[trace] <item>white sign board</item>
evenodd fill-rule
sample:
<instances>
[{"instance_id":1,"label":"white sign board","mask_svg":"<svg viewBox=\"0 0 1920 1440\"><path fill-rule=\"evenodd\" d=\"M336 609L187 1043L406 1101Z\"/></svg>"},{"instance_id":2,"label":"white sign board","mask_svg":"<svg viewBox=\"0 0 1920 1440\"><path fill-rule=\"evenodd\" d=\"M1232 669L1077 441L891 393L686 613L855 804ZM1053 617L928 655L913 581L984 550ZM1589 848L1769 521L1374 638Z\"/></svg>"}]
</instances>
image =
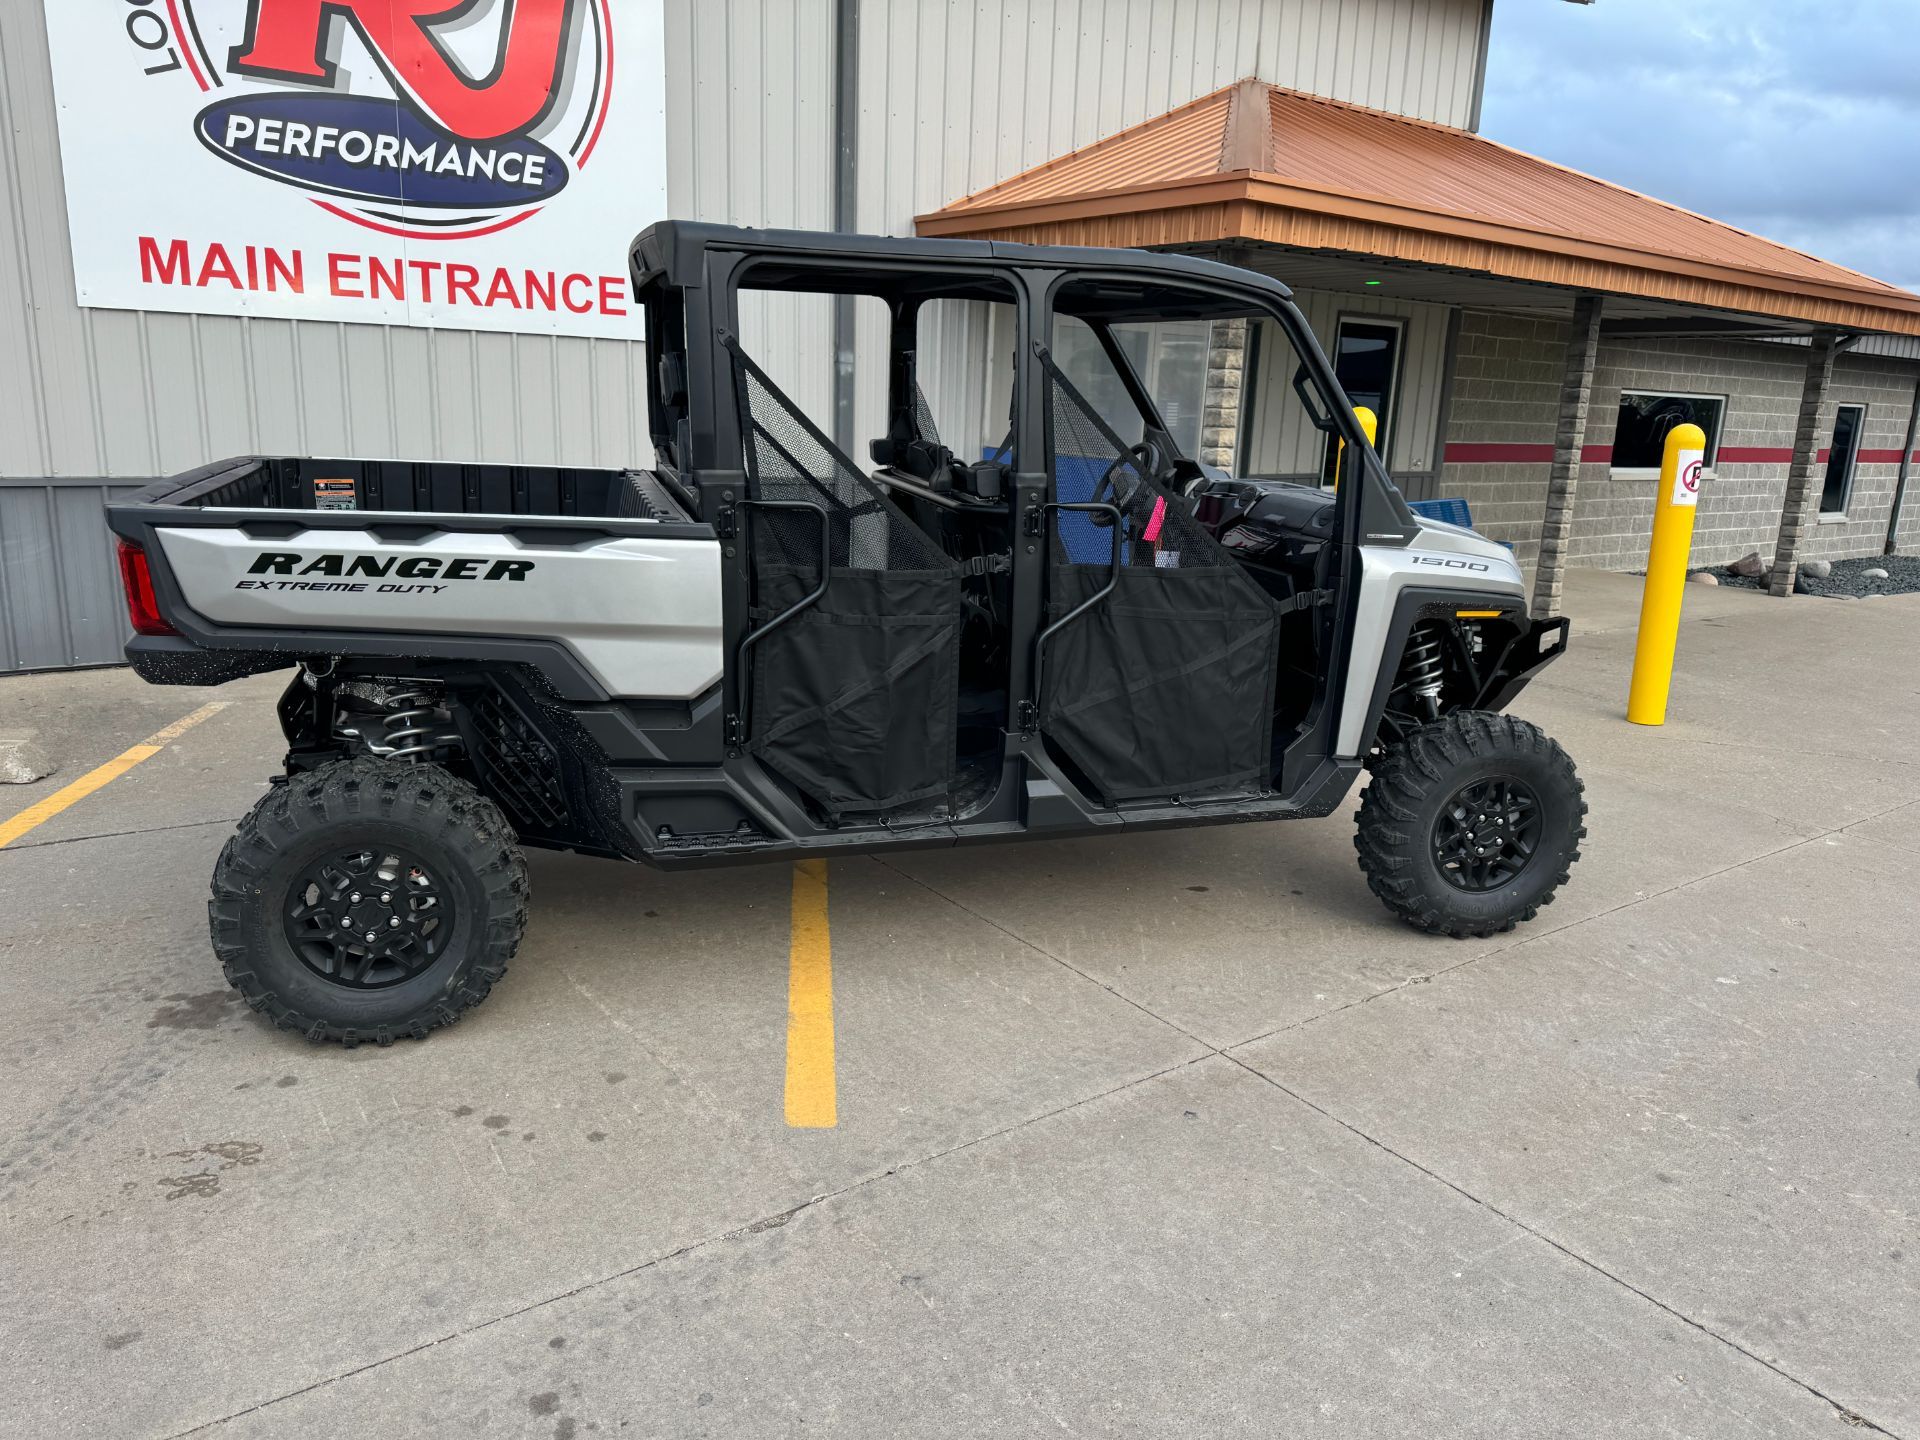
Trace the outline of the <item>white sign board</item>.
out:
<instances>
[{"instance_id":1,"label":"white sign board","mask_svg":"<svg viewBox=\"0 0 1920 1440\"><path fill-rule=\"evenodd\" d=\"M626 255L635 233L666 215L662 0L46 0L78 303L85 306L637 338L643 327L630 299Z\"/></svg>"},{"instance_id":2,"label":"white sign board","mask_svg":"<svg viewBox=\"0 0 1920 1440\"><path fill-rule=\"evenodd\" d=\"M1704 453L1698 450L1680 450L1677 454L1677 468L1670 500L1673 505L1697 506L1704 463Z\"/></svg>"}]
</instances>

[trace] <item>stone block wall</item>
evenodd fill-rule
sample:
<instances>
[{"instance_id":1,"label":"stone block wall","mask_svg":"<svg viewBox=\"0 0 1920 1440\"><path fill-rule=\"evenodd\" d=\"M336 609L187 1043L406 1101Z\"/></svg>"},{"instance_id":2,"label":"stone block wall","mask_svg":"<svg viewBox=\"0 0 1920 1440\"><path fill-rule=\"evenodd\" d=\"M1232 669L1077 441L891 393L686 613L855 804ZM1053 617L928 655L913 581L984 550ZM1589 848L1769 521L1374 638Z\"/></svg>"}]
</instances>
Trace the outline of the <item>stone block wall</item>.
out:
<instances>
[{"instance_id":1,"label":"stone block wall","mask_svg":"<svg viewBox=\"0 0 1920 1440\"><path fill-rule=\"evenodd\" d=\"M1723 564L1754 550L1770 560L1775 546L1806 362L1806 350L1788 345L1695 338L1602 340L1596 371L1568 555L1570 566L1634 570L1645 564L1657 481L1648 476L1613 472L1610 447L1621 391L1628 390L1726 396L1719 458L1703 486L1692 551L1697 564ZM1462 318L1444 473L1436 494L1465 496L1481 532L1512 544L1528 567L1537 558L1568 327L1560 322L1494 312L1466 311ZM1838 404L1865 403L1866 425L1846 518L1810 527L1800 558L1840 558L1881 553L1914 390L1915 368L1911 363L1842 354L1822 417L1822 459Z\"/></svg>"},{"instance_id":2,"label":"stone block wall","mask_svg":"<svg viewBox=\"0 0 1920 1440\"><path fill-rule=\"evenodd\" d=\"M1209 339L1208 365L1203 401L1200 460L1230 472L1236 468L1249 322L1242 318L1213 322Z\"/></svg>"},{"instance_id":3,"label":"stone block wall","mask_svg":"<svg viewBox=\"0 0 1920 1440\"><path fill-rule=\"evenodd\" d=\"M1435 494L1466 498L1480 533L1512 544L1523 565L1531 566L1537 556L1570 327L1564 321L1469 309L1461 315L1443 470Z\"/></svg>"},{"instance_id":4,"label":"stone block wall","mask_svg":"<svg viewBox=\"0 0 1920 1440\"><path fill-rule=\"evenodd\" d=\"M1644 566L1649 542L1657 480L1642 475L1614 475L1610 462L1613 427L1623 389L1727 396L1720 440L1721 461L1707 472L1695 521L1694 558L1699 565L1724 563L1755 549L1770 560L1777 535L1806 364L1806 351L1795 347L1686 338L1603 342L1596 370L1592 423L1582 472L1569 563L1592 568L1631 570ZM1755 450L1768 452L1770 459L1743 463L1731 457Z\"/></svg>"},{"instance_id":5,"label":"stone block wall","mask_svg":"<svg viewBox=\"0 0 1920 1440\"><path fill-rule=\"evenodd\" d=\"M1827 407L1829 412L1840 404L1866 404L1865 430L1861 442L1862 459L1857 467L1844 521L1824 517L1807 531L1800 546L1800 558L1834 559L1883 553L1898 469L1898 455L1905 440L1909 409L1915 396L1913 367L1842 355L1838 361ZM1906 508L1905 549L1912 551L1920 507L1910 475L1909 502ZM1831 438L1831 418L1826 421L1827 439Z\"/></svg>"}]
</instances>

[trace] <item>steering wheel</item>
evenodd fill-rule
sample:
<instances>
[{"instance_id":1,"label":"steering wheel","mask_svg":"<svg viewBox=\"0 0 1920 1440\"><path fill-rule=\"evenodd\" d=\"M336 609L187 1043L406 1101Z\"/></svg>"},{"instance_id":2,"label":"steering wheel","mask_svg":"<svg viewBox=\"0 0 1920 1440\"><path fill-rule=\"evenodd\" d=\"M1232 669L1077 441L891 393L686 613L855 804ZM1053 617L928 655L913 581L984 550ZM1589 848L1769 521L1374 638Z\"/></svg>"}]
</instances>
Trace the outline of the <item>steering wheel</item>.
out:
<instances>
[{"instance_id":1,"label":"steering wheel","mask_svg":"<svg viewBox=\"0 0 1920 1440\"><path fill-rule=\"evenodd\" d=\"M1144 440L1129 447L1108 466L1094 486L1090 498L1099 502L1109 487L1113 488L1115 501L1125 507L1113 477L1130 459L1144 479L1160 475L1164 463L1158 446L1150 440ZM1112 517L1097 512L1088 516L1098 528L1110 528L1113 523Z\"/></svg>"}]
</instances>

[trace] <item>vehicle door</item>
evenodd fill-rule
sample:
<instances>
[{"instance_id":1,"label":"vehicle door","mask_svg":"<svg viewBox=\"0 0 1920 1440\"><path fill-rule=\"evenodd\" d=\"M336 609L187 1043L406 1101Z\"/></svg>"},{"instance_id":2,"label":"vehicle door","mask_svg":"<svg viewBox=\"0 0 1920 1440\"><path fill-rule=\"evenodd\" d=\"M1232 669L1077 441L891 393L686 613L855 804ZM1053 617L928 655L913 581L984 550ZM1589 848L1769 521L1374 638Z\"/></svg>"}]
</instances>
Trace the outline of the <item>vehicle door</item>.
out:
<instances>
[{"instance_id":1,"label":"vehicle door","mask_svg":"<svg viewBox=\"0 0 1920 1440\"><path fill-rule=\"evenodd\" d=\"M1172 330L1173 353L1142 356L1149 366L1199 367L1190 417L1164 418L1143 385L1123 324L1152 296L1130 297L1124 285L1073 279L1055 288L1036 358L1048 480L1048 562L1044 626L1035 647L1033 718L1047 745L1104 804L1258 794L1273 785L1273 694L1278 661L1279 607L1197 521L1182 491L1203 473L1175 432L1196 436L1206 360L1192 357L1193 336Z\"/></svg>"},{"instance_id":2,"label":"vehicle door","mask_svg":"<svg viewBox=\"0 0 1920 1440\"><path fill-rule=\"evenodd\" d=\"M729 319L718 338L731 388L746 495L739 506L749 603L735 676L743 691L735 740L836 823L865 823L902 812L925 818L980 800L1003 770L1007 653L994 584L1011 569L1000 466L989 460L1014 394L1015 288L990 266L781 259L742 264L731 281ZM791 342L810 316L825 320L839 301L852 304L854 333L870 337L855 348L847 431L864 428L864 447L849 433L829 436L828 388ZM965 459L943 446L922 377L950 420L964 412L993 433L963 424L949 433ZM884 416L861 403L869 379L887 381ZM920 365L921 350L953 353L946 367ZM1003 310L998 344L986 320ZM1003 387L995 404L989 371Z\"/></svg>"}]
</instances>

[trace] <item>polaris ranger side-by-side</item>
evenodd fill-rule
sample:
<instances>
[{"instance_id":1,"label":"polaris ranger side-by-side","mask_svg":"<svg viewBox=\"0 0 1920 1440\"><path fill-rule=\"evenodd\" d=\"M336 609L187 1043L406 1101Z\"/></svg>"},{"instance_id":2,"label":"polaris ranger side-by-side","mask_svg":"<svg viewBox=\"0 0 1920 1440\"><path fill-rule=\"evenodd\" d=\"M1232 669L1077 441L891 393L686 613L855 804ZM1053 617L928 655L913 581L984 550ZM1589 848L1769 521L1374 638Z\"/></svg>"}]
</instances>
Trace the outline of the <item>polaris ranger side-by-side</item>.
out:
<instances>
[{"instance_id":1,"label":"polaris ranger side-by-side","mask_svg":"<svg viewBox=\"0 0 1920 1440\"><path fill-rule=\"evenodd\" d=\"M1441 935L1488 935L1531 917L1566 879L1584 833L1582 788L1565 753L1535 727L1498 712L1565 645L1566 621L1530 619L1511 553L1471 531L1415 517L1396 491L1285 286L1247 271L1168 254L755 231L667 222L639 236L630 263L645 322L653 469L623 471L292 457L235 458L166 480L111 508L135 632L127 657L150 682L199 685L294 667L279 708L286 768L222 852L212 880L211 938L230 982L277 1024L348 1044L422 1035L485 998L521 939L528 889L522 844L672 866L1329 814L1367 767L1356 845L1368 883L1393 912ZM766 368L750 329L793 295L868 308L888 335L884 427L860 466L799 406ZM1255 336L1243 383L1273 475L1229 477L1198 462L1193 403L1159 398L1223 320Z\"/></svg>"}]
</instances>

